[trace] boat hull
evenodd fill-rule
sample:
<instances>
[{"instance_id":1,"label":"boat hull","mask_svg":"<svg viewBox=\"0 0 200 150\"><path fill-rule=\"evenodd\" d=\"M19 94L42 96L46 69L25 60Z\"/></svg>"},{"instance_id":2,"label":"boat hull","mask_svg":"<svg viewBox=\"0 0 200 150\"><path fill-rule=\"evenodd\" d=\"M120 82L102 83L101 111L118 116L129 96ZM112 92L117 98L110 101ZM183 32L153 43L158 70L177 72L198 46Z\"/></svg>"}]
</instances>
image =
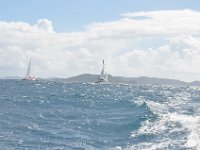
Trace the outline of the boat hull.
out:
<instances>
[{"instance_id":1,"label":"boat hull","mask_svg":"<svg viewBox=\"0 0 200 150\"><path fill-rule=\"evenodd\" d=\"M37 79L34 77L28 77L21 80L28 80L33 81Z\"/></svg>"}]
</instances>

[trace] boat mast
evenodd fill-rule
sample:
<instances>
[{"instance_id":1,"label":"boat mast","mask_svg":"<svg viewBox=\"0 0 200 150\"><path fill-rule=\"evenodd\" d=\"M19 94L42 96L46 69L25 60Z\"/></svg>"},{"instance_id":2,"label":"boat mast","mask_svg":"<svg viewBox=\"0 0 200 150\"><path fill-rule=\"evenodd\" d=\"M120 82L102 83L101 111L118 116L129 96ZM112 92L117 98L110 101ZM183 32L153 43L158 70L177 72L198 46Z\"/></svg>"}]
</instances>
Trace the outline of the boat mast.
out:
<instances>
[{"instance_id":1,"label":"boat mast","mask_svg":"<svg viewBox=\"0 0 200 150\"><path fill-rule=\"evenodd\" d=\"M105 63L104 65L104 59L103 61L102 70L100 75L100 79L104 80L104 73L105 75L104 67Z\"/></svg>"},{"instance_id":2,"label":"boat mast","mask_svg":"<svg viewBox=\"0 0 200 150\"><path fill-rule=\"evenodd\" d=\"M29 78L30 76L31 63L31 57L28 65L28 68L26 74L26 78Z\"/></svg>"},{"instance_id":3,"label":"boat mast","mask_svg":"<svg viewBox=\"0 0 200 150\"><path fill-rule=\"evenodd\" d=\"M102 62L102 67L101 74L100 74L96 83L103 82L107 82L108 80L108 75L105 70L105 65L104 58Z\"/></svg>"}]
</instances>

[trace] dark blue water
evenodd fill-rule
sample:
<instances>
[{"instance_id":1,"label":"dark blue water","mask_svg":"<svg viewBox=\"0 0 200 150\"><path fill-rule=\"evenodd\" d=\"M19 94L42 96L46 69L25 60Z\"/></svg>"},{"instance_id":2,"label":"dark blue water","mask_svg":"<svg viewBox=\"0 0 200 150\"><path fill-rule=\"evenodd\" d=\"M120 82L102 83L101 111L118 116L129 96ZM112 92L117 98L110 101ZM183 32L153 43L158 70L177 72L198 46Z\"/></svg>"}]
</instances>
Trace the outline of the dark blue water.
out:
<instances>
[{"instance_id":1,"label":"dark blue water","mask_svg":"<svg viewBox=\"0 0 200 150\"><path fill-rule=\"evenodd\" d=\"M30 81L8 80L0 80L0 149L4 150L25 149L31 150L35 149L60 150L122 150L137 150L146 149L150 150L157 149L161 150L168 149L180 150L187 149L200 149L200 87L159 86L143 85L125 85L103 84L69 83L45 81Z\"/></svg>"}]
</instances>

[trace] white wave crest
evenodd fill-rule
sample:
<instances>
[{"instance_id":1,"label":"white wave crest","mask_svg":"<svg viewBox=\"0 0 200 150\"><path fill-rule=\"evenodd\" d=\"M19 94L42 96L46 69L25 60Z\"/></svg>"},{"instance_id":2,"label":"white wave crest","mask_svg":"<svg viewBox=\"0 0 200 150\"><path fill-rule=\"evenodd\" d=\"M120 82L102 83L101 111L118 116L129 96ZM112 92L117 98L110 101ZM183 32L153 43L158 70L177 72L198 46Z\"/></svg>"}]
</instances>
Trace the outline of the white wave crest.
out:
<instances>
[{"instance_id":1,"label":"white wave crest","mask_svg":"<svg viewBox=\"0 0 200 150\"><path fill-rule=\"evenodd\" d=\"M141 124L141 127L137 130L132 132L131 137L134 138L144 135L149 136L147 135L152 135L155 137L147 141L129 146L128 146L123 150L136 150L141 149L146 150L169 149L175 149L178 147L182 149L195 149L200 150L200 118L199 111L191 115L192 114L187 113L188 106L195 110L200 104L195 104L191 102L192 98L191 97L191 93L187 91L183 91L176 94L172 97L168 97L168 100L162 102L158 101L145 100L145 98L140 97L133 102L139 106L145 103L152 112L158 116L156 120L152 121L151 120L147 120Z\"/></svg>"},{"instance_id":2,"label":"white wave crest","mask_svg":"<svg viewBox=\"0 0 200 150\"><path fill-rule=\"evenodd\" d=\"M135 105L140 106L144 104L145 103L145 99L144 98L140 96L140 97L137 98L133 100L133 101Z\"/></svg>"}]
</instances>

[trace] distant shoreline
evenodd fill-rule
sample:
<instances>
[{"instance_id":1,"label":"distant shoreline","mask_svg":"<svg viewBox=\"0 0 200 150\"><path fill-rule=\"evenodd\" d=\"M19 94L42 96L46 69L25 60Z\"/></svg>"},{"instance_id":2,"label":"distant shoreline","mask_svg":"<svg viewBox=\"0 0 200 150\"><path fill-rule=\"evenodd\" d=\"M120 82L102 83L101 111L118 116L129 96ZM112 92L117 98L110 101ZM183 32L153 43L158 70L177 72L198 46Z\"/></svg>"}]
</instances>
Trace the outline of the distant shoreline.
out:
<instances>
[{"instance_id":1,"label":"distant shoreline","mask_svg":"<svg viewBox=\"0 0 200 150\"><path fill-rule=\"evenodd\" d=\"M127 77L117 76L113 76L109 74L108 76L108 80L110 83L114 83L131 84L144 84L161 85L183 85L188 86L186 85L193 86L200 86L200 81L196 81L188 82L175 79L162 78L154 77ZM79 75L66 78L56 78L58 77L52 78L40 78L38 79L45 80L57 81L74 82L82 82L89 83L97 81L99 75L95 74L81 74ZM22 77L12 76L8 76L6 77L0 77L0 79L5 79L3 80L10 79L22 79Z\"/></svg>"}]
</instances>

